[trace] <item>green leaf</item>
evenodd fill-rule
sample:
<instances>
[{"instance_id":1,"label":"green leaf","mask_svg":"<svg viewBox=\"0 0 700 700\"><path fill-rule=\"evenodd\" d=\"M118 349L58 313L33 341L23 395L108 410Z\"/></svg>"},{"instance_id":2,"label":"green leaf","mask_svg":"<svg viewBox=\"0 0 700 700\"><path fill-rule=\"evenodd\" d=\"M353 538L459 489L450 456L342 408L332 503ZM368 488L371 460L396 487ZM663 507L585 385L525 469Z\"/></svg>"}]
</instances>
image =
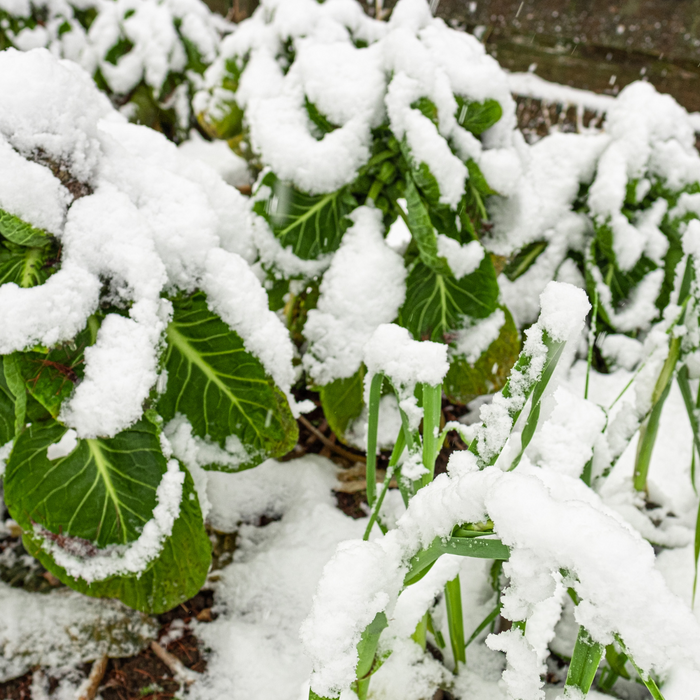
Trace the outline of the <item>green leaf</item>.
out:
<instances>
[{"instance_id":1,"label":"green leaf","mask_svg":"<svg viewBox=\"0 0 700 700\"><path fill-rule=\"evenodd\" d=\"M268 173L263 179L261 185L271 188L269 196L254 203L253 208L256 213L265 218L283 247L290 247L297 256L306 260L315 258L338 249L342 236L350 223L347 216L358 204L346 187L328 194L312 195L301 192L292 185L279 179L272 173Z\"/></svg>"},{"instance_id":2,"label":"green leaf","mask_svg":"<svg viewBox=\"0 0 700 700\"><path fill-rule=\"evenodd\" d=\"M488 99L481 103L456 95L457 109L455 113L455 117L460 125L475 135L479 135L495 124L501 119L503 112L501 105L496 100Z\"/></svg>"},{"instance_id":3,"label":"green leaf","mask_svg":"<svg viewBox=\"0 0 700 700\"><path fill-rule=\"evenodd\" d=\"M82 379L84 374L83 359L85 348L96 340L96 330L89 327L78 334L74 341L60 345L45 352L25 352L17 355L18 368L30 393L54 418L58 417L63 401L71 395L76 384Z\"/></svg>"},{"instance_id":4,"label":"green leaf","mask_svg":"<svg viewBox=\"0 0 700 700\"><path fill-rule=\"evenodd\" d=\"M462 356L456 356L451 360L450 367L443 384L444 392L452 403L466 404L479 396L499 391L505 384L509 374L518 356L520 348L519 334L510 312L504 306L505 322L497 338L472 365Z\"/></svg>"},{"instance_id":5,"label":"green leaf","mask_svg":"<svg viewBox=\"0 0 700 700\"><path fill-rule=\"evenodd\" d=\"M366 677L372 670L373 665L378 644L381 633L388 625L388 621L385 613L381 610L363 632L357 646L358 656L358 663L355 676L359 679Z\"/></svg>"},{"instance_id":6,"label":"green leaf","mask_svg":"<svg viewBox=\"0 0 700 700\"><path fill-rule=\"evenodd\" d=\"M410 176L406 176L406 186L412 180L419 189L422 194L432 207L438 206L440 198L440 189L436 179L425 162L416 162L405 137L400 144L405 161L410 165Z\"/></svg>"},{"instance_id":7,"label":"green leaf","mask_svg":"<svg viewBox=\"0 0 700 700\"><path fill-rule=\"evenodd\" d=\"M444 554L451 554L476 558L503 560L509 559L510 549L499 540L491 537L478 536L473 538L457 537L437 538L425 549L412 558L409 563L409 569L404 580L404 585L407 586L417 582L427 573L437 559Z\"/></svg>"},{"instance_id":8,"label":"green leaf","mask_svg":"<svg viewBox=\"0 0 700 700\"><path fill-rule=\"evenodd\" d=\"M143 420L113 438L78 440L75 448L69 455L50 461L47 455L47 448L60 440L67 431L66 427L54 421L40 426L31 425L18 436L5 476L5 492L6 502L14 518L27 531L36 523L54 533L91 542L100 549L112 544L127 544L137 539L145 523L150 519L156 503L156 490L166 469L166 462L161 452L157 430L150 422Z\"/></svg>"},{"instance_id":9,"label":"green leaf","mask_svg":"<svg viewBox=\"0 0 700 700\"><path fill-rule=\"evenodd\" d=\"M363 394L363 384L366 370L363 364L355 374L348 378L338 379L320 387L320 398L325 416L332 431L340 440L344 441L345 432L351 423L360 416L364 405Z\"/></svg>"},{"instance_id":10,"label":"green leaf","mask_svg":"<svg viewBox=\"0 0 700 700\"><path fill-rule=\"evenodd\" d=\"M160 446L158 428L147 420L143 420L113 438L78 440L75 448L66 456L49 461L46 448L60 440L68 429L53 421L39 426L31 425L18 437L7 466L4 482L6 504L10 513L25 532L25 545L45 566L67 584L89 595L117 597L132 607L152 613L168 609L194 594L202 584L209 565L209 547L197 499L187 473L180 514L162 551L140 576L115 576L89 585L68 575L41 546L41 539L33 534L35 523L55 535L54 543L63 547L78 546L85 551L98 550L114 545L128 545L138 538L156 506L156 490L167 468Z\"/></svg>"},{"instance_id":11,"label":"green leaf","mask_svg":"<svg viewBox=\"0 0 700 700\"><path fill-rule=\"evenodd\" d=\"M168 378L167 389L158 402L158 411L167 422L180 413L191 422L194 434L202 438L208 437L223 447L229 436L237 436L245 452L238 467L210 465L206 468L236 471L255 466L269 457L283 456L295 446L298 435L298 429L284 394L277 388L259 360L245 349L242 339L217 316L208 309L205 294L197 293L191 297L174 301L174 316L166 332L168 344L164 360Z\"/></svg>"},{"instance_id":12,"label":"green leaf","mask_svg":"<svg viewBox=\"0 0 700 700\"><path fill-rule=\"evenodd\" d=\"M4 371L4 358L0 355L0 446L4 445L14 439L16 431L15 416L15 396L8 385Z\"/></svg>"},{"instance_id":13,"label":"green leaf","mask_svg":"<svg viewBox=\"0 0 700 700\"><path fill-rule=\"evenodd\" d=\"M54 246L34 247L27 247L7 242L0 246L0 284L14 283L23 288L27 288L43 284L53 271L51 265Z\"/></svg>"},{"instance_id":14,"label":"green leaf","mask_svg":"<svg viewBox=\"0 0 700 700\"><path fill-rule=\"evenodd\" d=\"M443 275L452 275L446 259L438 255L437 238L428 210L418 192L412 178L408 177L406 182L405 193L407 208L407 221L411 234L417 245L420 257L423 263L436 272Z\"/></svg>"},{"instance_id":15,"label":"green leaf","mask_svg":"<svg viewBox=\"0 0 700 700\"><path fill-rule=\"evenodd\" d=\"M580 690L584 696L589 692L604 651L604 647L593 640L587 630L581 625L578 635L566 680L565 686L572 686Z\"/></svg>"},{"instance_id":16,"label":"green leaf","mask_svg":"<svg viewBox=\"0 0 700 700\"><path fill-rule=\"evenodd\" d=\"M39 560L42 565L65 583L81 593L94 597L117 598L131 608L154 614L159 614L175 607L196 595L205 583L211 560L211 546L204 526L201 511L191 475L185 469L185 479L180 513L174 524L172 533L165 541L158 557L138 576L119 576L88 584L84 580L71 577L41 548L38 540L27 534L23 535L23 543L28 552Z\"/></svg>"},{"instance_id":17,"label":"green leaf","mask_svg":"<svg viewBox=\"0 0 700 700\"><path fill-rule=\"evenodd\" d=\"M45 231L36 228L20 219L20 218L0 209L0 235L17 245L32 247L43 247L51 242L51 238Z\"/></svg>"},{"instance_id":18,"label":"green leaf","mask_svg":"<svg viewBox=\"0 0 700 700\"><path fill-rule=\"evenodd\" d=\"M454 331L463 324L464 316L475 318L487 318L497 307L499 291L494 268L489 256L485 256L477 270L457 280L453 275L438 274L419 260L408 275L406 299L399 313L399 323L408 329L416 339L429 339L435 341L449 342Z\"/></svg>"},{"instance_id":19,"label":"green leaf","mask_svg":"<svg viewBox=\"0 0 700 700\"><path fill-rule=\"evenodd\" d=\"M537 260L547 247L548 243L544 240L537 240L527 245L516 253L504 268L503 273L510 281L514 281L524 274Z\"/></svg>"},{"instance_id":20,"label":"green leaf","mask_svg":"<svg viewBox=\"0 0 700 700\"><path fill-rule=\"evenodd\" d=\"M4 380L9 392L14 398L14 426L13 435L19 435L24 426L27 409L27 395L19 364L19 353L13 353L3 357L3 370Z\"/></svg>"},{"instance_id":21,"label":"green leaf","mask_svg":"<svg viewBox=\"0 0 700 700\"><path fill-rule=\"evenodd\" d=\"M339 128L338 126L330 122L318 109L315 104L311 102L305 96L305 107L310 120L316 128L320 138L333 131Z\"/></svg>"}]
</instances>

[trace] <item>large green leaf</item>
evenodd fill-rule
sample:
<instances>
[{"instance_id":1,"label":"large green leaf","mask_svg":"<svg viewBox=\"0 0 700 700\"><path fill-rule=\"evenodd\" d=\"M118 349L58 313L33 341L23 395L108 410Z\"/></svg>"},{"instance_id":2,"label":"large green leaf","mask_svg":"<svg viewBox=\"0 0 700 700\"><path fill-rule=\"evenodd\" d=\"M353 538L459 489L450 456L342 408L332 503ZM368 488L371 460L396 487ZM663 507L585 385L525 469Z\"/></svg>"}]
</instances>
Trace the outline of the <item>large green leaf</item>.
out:
<instances>
[{"instance_id":1,"label":"large green leaf","mask_svg":"<svg viewBox=\"0 0 700 700\"><path fill-rule=\"evenodd\" d=\"M203 522L201 511L191 475L186 470L180 514L174 523L172 533L165 541L158 557L138 576L118 576L88 584L83 580L69 576L62 567L58 566L49 554L42 549L39 540L26 533L23 538L23 543L28 552L39 560L42 565L65 583L81 593L94 597L117 598L132 608L153 614L159 614L173 608L197 594L205 583L211 560L211 547Z\"/></svg>"},{"instance_id":2,"label":"large green leaf","mask_svg":"<svg viewBox=\"0 0 700 700\"><path fill-rule=\"evenodd\" d=\"M279 179L272 173L268 173L263 179L261 184L270 188L270 195L265 199L256 201L253 207L255 212L267 220L282 246L291 248L296 255L303 259L313 259L325 253L333 252L339 247L342 236L349 225L348 215L358 204L346 188L322 195L310 195L297 190L294 186Z\"/></svg>"},{"instance_id":3,"label":"large green leaf","mask_svg":"<svg viewBox=\"0 0 700 700\"><path fill-rule=\"evenodd\" d=\"M4 445L15 437L15 397L7 383L4 372L4 358L0 355L0 446Z\"/></svg>"},{"instance_id":4,"label":"large green leaf","mask_svg":"<svg viewBox=\"0 0 700 700\"><path fill-rule=\"evenodd\" d=\"M519 335L510 312L504 308L505 322L497 338L474 363L470 364L464 356L458 356L453 358L443 384L444 392L452 403L467 404L478 396L493 393L500 390L504 385L520 351Z\"/></svg>"},{"instance_id":5,"label":"large green leaf","mask_svg":"<svg viewBox=\"0 0 700 700\"><path fill-rule=\"evenodd\" d=\"M44 283L53 270L51 266L54 246L50 245L41 247L27 247L6 241L0 245L0 284L13 283L25 288L36 286Z\"/></svg>"},{"instance_id":6,"label":"large green leaf","mask_svg":"<svg viewBox=\"0 0 700 700\"><path fill-rule=\"evenodd\" d=\"M166 332L168 345L164 360L169 382L159 402L159 412L167 421L182 413L192 424L194 434L202 438L208 437L223 447L229 436L237 437L245 451L237 467L210 464L208 468L235 471L255 466L267 458L281 456L293 448L298 436L298 429L285 397L266 372L260 361L245 349L242 339L217 316L208 309L205 294L199 293L174 303L174 316Z\"/></svg>"},{"instance_id":7,"label":"large green leaf","mask_svg":"<svg viewBox=\"0 0 700 700\"><path fill-rule=\"evenodd\" d=\"M47 448L61 439L68 429L54 421L27 427L18 438L8 463L4 480L5 498L8 510L25 532L25 546L50 570L67 584L89 595L117 597L132 607L151 612L159 612L170 608L195 594L203 582L208 569L210 552L199 506L190 476L186 474L180 514L161 552L140 575L114 576L89 585L68 575L41 546L41 539L33 534L35 524L52 533L54 544L69 549L79 548L84 552L98 554L100 550L113 545L128 545L138 539L146 523L151 519L157 502L156 490L167 469L161 449L157 427L147 420L142 421L111 439L79 440L70 454L53 460L48 459Z\"/></svg>"},{"instance_id":8,"label":"large green leaf","mask_svg":"<svg viewBox=\"0 0 700 700\"><path fill-rule=\"evenodd\" d=\"M499 290L493 265L489 257L485 256L477 270L471 274L458 279L451 275L437 273L421 261L416 262L408 277L406 299L399 313L399 323L408 329L416 339L426 339L449 342L454 331L462 325L465 316L476 318L487 318L497 307Z\"/></svg>"},{"instance_id":9,"label":"large green leaf","mask_svg":"<svg viewBox=\"0 0 700 700\"><path fill-rule=\"evenodd\" d=\"M166 462L161 452L157 430L149 421L143 420L113 438L78 440L75 448L69 455L53 460L48 459L47 448L60 440L67 431L66 427L54 421L38 426L30 425L18 437L8 464L5 479L5 499L12 515L23 528L31 529L34 522L54 533L88 541L100 548L115 544L127 544L137 539L145 523L150 519L156 503L156 490L166 470Z\"/></svg>"},{"instance_id":10,"label":"large green leaf","mask_svg":"<svg viewBox=\"0 0 700 700\"><path fill-rule=\"evenodd\" d=\"M363 383L366 370L363 364L358 371L350 377L336 380L320 387L320 396L324 414L331 429L339 439L344 441L345 433L351 422L360 416L364 405L363 394Z\"/></svg>"}]
</instances>

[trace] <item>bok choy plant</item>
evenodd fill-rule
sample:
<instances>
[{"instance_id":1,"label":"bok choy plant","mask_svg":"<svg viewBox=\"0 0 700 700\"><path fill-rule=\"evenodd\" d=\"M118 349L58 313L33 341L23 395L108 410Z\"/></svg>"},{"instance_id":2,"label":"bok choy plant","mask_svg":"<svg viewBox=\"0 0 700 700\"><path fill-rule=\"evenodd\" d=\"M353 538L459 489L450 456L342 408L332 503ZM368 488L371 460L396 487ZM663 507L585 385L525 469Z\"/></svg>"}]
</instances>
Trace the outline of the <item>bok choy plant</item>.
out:
<instances>
[{"instance_id":1,"label":"bok choy plant","mask_svg":"<svg viewBox=\"0 0 700 700\"><path fill-rule=\"evenodd\" d=\"M302 363L310 386L319 389L324 412L336 435L348 440L363 410L362 385L368 369L362 362L362 348L378 325L395 321L417 340L430 340L448 346L451 364L443 385L447 396L460 404L501 388L519 349L519 337L509 310L501 303L494 262L480 241L490 225L487 201L496 194L491 176L502 182L500 165L515 162L514 106L504 73L473 36L454 31L432 16L427 1L403 0L396 5L388 23L370 19L356 3L306 3L304 12L292 21L293 7L266 1L222 45L221 56L205 76L209 88L196 96L195 104L203 127L214 137L228 140L260 175L253 196L255 238L273 309L282 312L303 354Z\"/></svg>"},{"instance_id":2,"label":"bok choy plant","mask_svg":"<svg viewBox=\"0 0 700 700\"><path fill-rule=\"evenodd\" d=\"M195 482L201 468L234 471L255 466L268 457L284 455L296 443L297 429L290 405L292 347L285 328L268 308L266 295L245 259L251 257L244 199L207 168L182 160L175 147L154 131L124 123L84 73L40 50L25 54L10 49L0 54L0 89L7 97L0 108L0 438L5 458L4 495L9 512L22 528L25 548L62 581L90 595L116 597L135 608L153 612L166 610L194 595L204 582L210 563L210 548ZM38 86L32 93L19 88L20 84Z\"/></svg>"}]
</instances>

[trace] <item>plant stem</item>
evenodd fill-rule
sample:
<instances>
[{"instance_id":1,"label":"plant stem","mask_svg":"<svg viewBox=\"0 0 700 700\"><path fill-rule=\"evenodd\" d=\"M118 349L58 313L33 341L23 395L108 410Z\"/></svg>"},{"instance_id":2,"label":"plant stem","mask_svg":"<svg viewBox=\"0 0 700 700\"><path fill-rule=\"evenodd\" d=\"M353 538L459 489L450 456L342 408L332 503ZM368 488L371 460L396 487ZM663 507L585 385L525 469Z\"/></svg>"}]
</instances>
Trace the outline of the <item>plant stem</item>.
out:
<instances>
[{"instance_id":1,"label":"plant stem","mask_svg":"<svg viewBox=\"0 0 700 700\"><path fill-rule=\"evenodd\" d=\"M374 503L376 492L376 465L377 439L379 416L379 408L382 384L384 379L384 374L378 373L372 377L370 386L368 410L367 457L366 466L366 491L368 504L371 508Z\"/></svg>"},{"instance_id":2,"label":"plant stem","mask_svg":"<svg viewBox=\"0 0 700 700\"><path fill-rule=\"evenodd\" d=\"M459 574L453 579L445 584L445 599L447 612L450 641L455 664L455 673L458 673L459 663L466 663L463 617L460 580Z\"/></svg>"},{"instance_id":3,"label":"plant stem","mask_svg":"<svg viewBox=\"0 0 700 700\"><path fill-rule=\"evenodd\" d=\"M421 478L421 486L427 486L434 478L435 461L439 450L439 432L441 409L442 385L431 386L424 383L423 388L423 441L422 462L427 471Z\"/></svg>"},{"instance_id":4,"label":"plant stem","mask_svg":"<svg viewBox=\"0 0 700 700\"><path fill-rule=\"evenodd\" d=\"M574 687L581 691L584 697L590 689L604 652L604 647L593 640L585 627L580 626L577 639L568 672L565 685Z\"/></svg>"},{"instance_id":5,"label":"plant stem","mask_svg":"<svg viewBox=\"0 0 700 700\"><path fill-rule=\"evenodd\" d=\"M385 476L382 489L370 515L370 518L362 540L368 540L372 528L378 517L385 496L389 488L389 484L394 472L394 469L399 459L405 448L405 438L403 430L400 430L390 458L387 470Z\"/></svg>"},{"instance_id":6,"label":"plant stem","mask_svg":"<svg viewBox=\"0 0 700 700\"><path fill-rule=\"evenodd\" d=\"M591 326L588 339L589 344L587 358L587 366L584 395L584 399L588 399L589 385L590 372L592 364L594 343L595 343L595 335L597 323L597 316L599 299L597 289L595 289L594 294L593 307L591 319Z\"/></svg>"}]
</instances>

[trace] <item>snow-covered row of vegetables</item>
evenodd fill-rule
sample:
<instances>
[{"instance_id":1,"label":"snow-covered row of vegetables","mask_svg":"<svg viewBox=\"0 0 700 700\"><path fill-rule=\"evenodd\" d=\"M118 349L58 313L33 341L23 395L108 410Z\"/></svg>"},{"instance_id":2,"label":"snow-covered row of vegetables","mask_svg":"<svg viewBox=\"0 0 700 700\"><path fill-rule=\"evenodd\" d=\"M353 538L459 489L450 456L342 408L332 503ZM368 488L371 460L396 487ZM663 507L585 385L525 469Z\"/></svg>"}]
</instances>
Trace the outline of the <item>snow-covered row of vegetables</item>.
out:
<instances>
[{"instance_id":1,"label":"snow-covered row of vegetables","mask_svg":"<svg viewBox=\"0 0 700 700\"><path fill-rule=\"evenodd\" d=\"M1 0L0 5L0 50L12 47L25 51L40 47L47 48L53 55L76 62L93 76L97 84L110 98L115 106L132 121L155 128L177 142L185 140L196 123L191 107L192 96L201 87L204 70L215 60L221 39L233 27L199 0Z\"/></svg>"},{"instance_id":2,"label":"snow-covered row of vegetables","mask_svg":"<svg viewBox=\"0 0 700 700\"><path fill-rule=\"evenodd\" d=\"M518 132L507 77L477 40L434 19L425 0L401 0L387 22L370 19L353 0L269 0L216 47L222 28L195 2L116 2L31 5L0 0L0 46L49 49L0 52L0 435L5 505L23 530L26 549L70 587L150 612L167 610L200 590L212 559L204 521L226 529L253 515L233 494L270 489L271 462L248 474L234 474L291 451L297 440L296 416L312 407L294 400L293 388L317 391L327 419L339 439L367 448L367 519L360 528L334 524L319 550L327 551L288 617L287 652L303 660L283 672L270 697L296 697L299 672L313 671L302 695L311 698L428 698L439 685L462 697L540 700L547 675L565 684L567 697L639 691L670 700L690 697L700 685L700 625L690 609L672 593L656 567L653 546L683 552L692 571L699 402L700 158L687 112L644 82L629 86L610 106L602 132L551 135L530 147ZM200 128L244 157L257 181L249 200L150 128L128 124L120 95L139 103L142 87L160 110L192 96ZM221 586L222 610L233 610L247 579L250 615L257 594L282 605L261 578L244 574L263 536L253 536ZM243 604L237 622L225 614L201 635L213 649L211 673L225 665L228 628L251 636L251 656L264 647L265 616L257 633L246 630ZM683 405L689 438L682 467L665 468L678 457L654 450L666 412ZM463 404L498 391L475 424L443 423L442 396ZM250 697L252 680L206 678L189 691L196 697ZM301 491L295 517L274 524L282 540L321 512ZM447 474L433 478L437 456L448 431L457 430L469 449L452 453ZM296 631L334 542L352 537L326 565L301 635L307 657L297 648ZM376 484L377 446L393 448L384 484ZM488 662L501 684L469 667L470 654ZM602 406L592 398L610 380L620 393ZM191 125L189 115L174 129L160 128L177 141ZM311 479L308 462L283 466ZM258 493L251 501L292 512ZM430 646L440 649L446 665L428 659Z\"/></svg>"}]
</instances>

